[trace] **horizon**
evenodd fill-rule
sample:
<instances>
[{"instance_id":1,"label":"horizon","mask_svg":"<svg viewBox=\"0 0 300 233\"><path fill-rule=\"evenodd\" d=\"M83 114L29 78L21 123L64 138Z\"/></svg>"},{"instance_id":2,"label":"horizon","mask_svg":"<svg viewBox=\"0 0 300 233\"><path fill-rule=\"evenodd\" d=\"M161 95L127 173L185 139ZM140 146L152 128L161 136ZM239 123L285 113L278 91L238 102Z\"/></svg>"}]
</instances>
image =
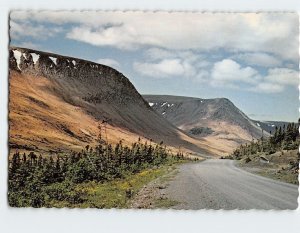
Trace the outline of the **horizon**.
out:
<instances>
[{"instance_id":1,"label":"horizon","mask_svg":"<svg viewBox=\"0 0 300 233\"><path fill-rule=\"evenodd\" d=\"M258 14L244 13L233 15L218 12L217 19L226 22L213 21L210 14L187 14L186 19L179 13L168 14L164 12L159 12L154 33L142 28L151 25L146 18L150 16L151 12L136 12L129 14L118 12L90 12L90 17L84 18L84 14L80 12L12 11L10 16L10 46L23 47L87 60L112 67L125 75L133 84L139 93L143 95L169 95L207 99L216 98L227 98L252 119L264 121L278 121L297 122L299 117L298 108L298 75L299 59L297 53L299 44L297 31L293 30L298 23L297 15L292 13L279 14L277 19L270 13L262 13ZM200 42L193 40L189 37L195 30L205 38L196 37ZM228 31L238 32L245 37L241 43L238 36L232 35ZM209 24L211 31L207 32L201 20ZM172 22L176 17L181 26L177 28ZM191 21L200 27L192 28L188 26ZM169 30L172 36L167 35L163 30ZM224 39L216 38L219 34L223 35ZM242 27L236 20L242 20ZM256 41L251 39L254 33Z\"/></svg>"}]
</instances>

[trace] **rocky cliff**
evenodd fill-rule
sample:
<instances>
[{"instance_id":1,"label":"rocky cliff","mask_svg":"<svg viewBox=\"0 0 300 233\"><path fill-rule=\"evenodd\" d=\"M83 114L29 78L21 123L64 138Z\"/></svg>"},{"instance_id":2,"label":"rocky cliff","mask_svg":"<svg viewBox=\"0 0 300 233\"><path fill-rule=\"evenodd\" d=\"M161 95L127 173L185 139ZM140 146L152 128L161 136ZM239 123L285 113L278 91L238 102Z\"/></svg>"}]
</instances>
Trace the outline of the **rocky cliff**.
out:
<instances>
[{"instance_id":1,"label":"rocky cliff","mask_svg":"<svg viewBox=\"0 0 300 233\"><path fill-rule=\"evenodd\" d=\"M80 97L90 102L97 103L104 101L108 102L112 101L124 104L140 102L137 104L145 104L143 99L128 79L123 74L112 68L107 66L88 61L70 57L22 48L11 48L10 51L9 62L10 68L26 74L37 75L43 76L54 79L62 83L71 83L72 86L76 88L82 88L85 90L79 92Z\"/></svg>"}]
</instances>

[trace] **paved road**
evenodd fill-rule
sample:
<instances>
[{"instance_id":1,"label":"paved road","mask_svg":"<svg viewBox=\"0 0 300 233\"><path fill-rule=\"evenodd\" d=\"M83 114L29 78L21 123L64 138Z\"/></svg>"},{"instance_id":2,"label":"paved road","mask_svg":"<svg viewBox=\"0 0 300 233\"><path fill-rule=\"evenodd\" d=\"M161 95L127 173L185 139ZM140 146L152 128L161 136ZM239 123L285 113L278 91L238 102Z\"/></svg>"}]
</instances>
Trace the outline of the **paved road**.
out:
<instances>
[{"instance_id":1,"label":"paved road","mask_svg":"<svg viewBox=\"0 0 300 233\"><path fill-rule=\"evenodd\" d=\"M228 160L209 159L203 162L190 164L185 164L181 166L178 175L170 183L166 190L167 196L182 203L175 207L177 209L201 209L205 208L212 209L297 209L298 186L281 182L256 175L245 171L235 166L234 161Z\"/></svg>"}]
</instances>

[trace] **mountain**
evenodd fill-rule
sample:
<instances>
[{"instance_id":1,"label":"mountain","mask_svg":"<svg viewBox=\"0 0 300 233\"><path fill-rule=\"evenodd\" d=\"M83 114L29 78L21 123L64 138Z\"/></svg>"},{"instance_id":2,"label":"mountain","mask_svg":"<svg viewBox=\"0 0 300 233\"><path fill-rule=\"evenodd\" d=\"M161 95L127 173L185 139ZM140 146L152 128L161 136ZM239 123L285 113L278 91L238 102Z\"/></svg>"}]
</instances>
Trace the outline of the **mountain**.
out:
<instances>
[{"instance_id":1,"label":"mountain","mask_svg":"<svg viewBox=\"0 0 300 233\"><path fill-rule=\"evenodd\" d=\"M262 137L262 129L253 121L248 117L229 100L225 98L208 99L204 99L188 97L161 95L144 95L144 97L152 108L177 127L181 129L194 138L205 139L213 145L222 147L226 152L242 143Z\"/></svg>"},{"instance_id":2,"label":"mountain","mask_svg":"<svg viewBox=\"0 0 300 233\"><path fill-rule=\"evenodd\" d=\"M276 127L282 127L286 126L290 123L292 122L275 121L263 121L253 120L254 123L265 131L272 134L275 132Z\"/></svg>"},{"instance_id":3,"label":"mountain","mask_svg":"<svg viewBox=\"0 0 300 233\"><path fill-rule=\"evenodd\" d=\"M94 145L99 132L111 143L116 143L122 139L126 145L137 141L139 137L143 140L158 142L162 141L170 147L203 154L219 154L224 151L211 147L206 140L198 140L188 135L170 123L159 114L154 111L137 91L130 81L121 73L114 69L107 66L76 58L23 48L11 47L9 53L9 145L12 151L16 149L28 151L33 150L45 153L60 152L71 150L80 150L88 144ZM103 122L102 126L100 131L97 126Z\"/></svg>"}]
</instances>

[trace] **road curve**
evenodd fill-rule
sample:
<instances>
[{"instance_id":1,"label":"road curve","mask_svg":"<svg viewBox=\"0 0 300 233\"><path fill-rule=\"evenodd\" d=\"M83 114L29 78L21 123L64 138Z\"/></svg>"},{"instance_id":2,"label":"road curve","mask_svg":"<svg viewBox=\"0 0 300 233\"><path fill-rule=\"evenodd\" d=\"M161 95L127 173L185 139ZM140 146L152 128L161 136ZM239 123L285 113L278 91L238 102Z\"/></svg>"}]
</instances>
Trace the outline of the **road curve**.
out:
<instances>
[{"instance_id":1,"label":"road curve","mask_svg":"<svg viewBox=\"0 0 300 233\"><path fill-rule=\"evenodd\" d=\"M296 209L298 205L297 203L298 193L298 186L281 182L250 173L238 168L234 165L234 161L228 160L211 159L198 163L185 164L180 166L178 175L169 183L165 193L172 199L182 203L174 207L176 209Z\"/></svg>"}]
</instances>

